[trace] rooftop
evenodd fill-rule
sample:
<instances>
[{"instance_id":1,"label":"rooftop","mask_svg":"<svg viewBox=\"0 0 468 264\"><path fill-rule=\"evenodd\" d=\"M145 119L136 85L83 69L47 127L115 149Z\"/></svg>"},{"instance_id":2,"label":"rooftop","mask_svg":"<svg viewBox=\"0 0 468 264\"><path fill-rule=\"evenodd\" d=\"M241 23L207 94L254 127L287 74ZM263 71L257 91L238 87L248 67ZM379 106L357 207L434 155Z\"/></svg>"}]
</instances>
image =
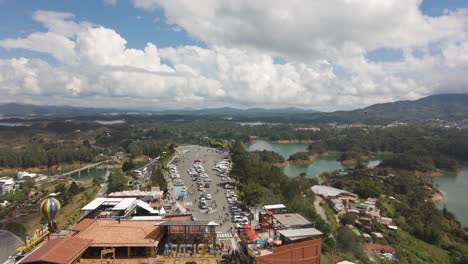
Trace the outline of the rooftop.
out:
<instances>
[{"instance_id":1,"label":"rooftop","mask_svg":"<svg viewBox=\"0 0 468 264\"><path fill-rule=\"evenodd\" d=\"M311 189L315 194L320 195L326 197L333 196L337 196L341 194L349 194L349 192L344 190L342 190L328 186L322 185L315 185L311 187Z\"/></svg>"},{"instance_id":2,"label":"rooftop","mask_svg":"<svg viewBox=\"0 0 468 264\"><path fill-rule=\"evenodd\" d=\"M98 219L89 224L89 225L76 235L78 236L76 237L94 240L90 247L116 247L120 246L141 247L150 247L158 245L160 237L160 231L157 221L143 221L121 220L122 221L103 219Z\"/></svg>"},{"instance_id":3,"label":"rooftop","mask_svg":"<svg viewBox=\"0 0 468 264\"><path fill-rule=\"evenodd\" d=\"M165 221L167 222L160 223L159 226L217 226L220 224L218 224L213 221Z\"/></svg>"},{"instance_id":4,"label":"rooftop","mask_svg":"<svg viewBox=\"0 0 468 264\"><path fill-rule=\"evenodd\" d=\"M50 263L65 264L72 263L89 247L93 240L88 239L84 239L75 237L66 237L62 238L53 239L48 241L42 246L37 249L24 258L18 263Z\"/></svg>"},{"instance_id":5,"label":"rooftop","mask_svg":"<svg viewBox=\"0 0 468 264\"><path fill-rule=\"evenodd\" d=\"M319 236L323 235L323 233L318 230L314 228L306 228L302 229L298 229L284 230L280 230L279 233L285 237L291 240L297 240L305 238Z\"/></svg>"},{"instance_id":6,"label":"rooftop","mask_svg":"<svg viewBox=\"0 0 468 264\"><path fill-rule=\"evenodd\" d=\"M301 215L296 213L287 213L285 214L275 214L273 217L279 222L286 228L288 228L300 226L312 225L312 222L311 222L307 219Z\"/></svg>"},{"instance_id":7,"label":"rooftop","mask_svg":"<svg viewBox=\"0 0 468 264\"><path fill-rule=\"evenodd\" d=\"M364 245L364 249L367 250L373 251L377 251L385 253L394 253L395 251L391 246L382 244L371 244L365 243Z\"/></svg>"},{"instance_id":8,"label":"rooftop","mask_svg":"<svg viewBox=\"0 0 468 264\"><path fill-rule=\"evenodd\" d=\"M287 207L283 204L276 204L272 205L266 205L262 208L265 210L281 209L285 209Z\"/></svg>"}]
</instances>

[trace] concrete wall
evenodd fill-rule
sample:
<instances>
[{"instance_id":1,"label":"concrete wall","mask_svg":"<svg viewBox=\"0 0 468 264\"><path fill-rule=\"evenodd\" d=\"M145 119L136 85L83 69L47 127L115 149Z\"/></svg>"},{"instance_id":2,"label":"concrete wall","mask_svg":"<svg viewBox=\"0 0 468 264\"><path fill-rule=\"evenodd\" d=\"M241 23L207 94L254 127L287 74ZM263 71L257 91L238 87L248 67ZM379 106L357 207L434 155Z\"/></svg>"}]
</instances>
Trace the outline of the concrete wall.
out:
<instances>
[{"instance_id":1,"label":"concrete wall","mask_svg":"<svg viewBox=\"0 0 468 264\"><path fill-rule=\"evenodd\" d=\"M278 247L273 249L273 253L271 254L259 257L256 258L257 264L320 264L321 246L321 238L307 241Z\"/></svg>"}]
</instances>

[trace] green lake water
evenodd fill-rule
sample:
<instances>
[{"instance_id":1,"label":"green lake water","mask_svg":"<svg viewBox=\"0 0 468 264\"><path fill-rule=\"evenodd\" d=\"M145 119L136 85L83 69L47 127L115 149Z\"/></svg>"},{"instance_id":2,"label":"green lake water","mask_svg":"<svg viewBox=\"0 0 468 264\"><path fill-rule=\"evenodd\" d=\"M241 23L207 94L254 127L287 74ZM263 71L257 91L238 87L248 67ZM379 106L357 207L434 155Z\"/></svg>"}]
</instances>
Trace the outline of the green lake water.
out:
<instances>
[{"instance_id":1,"label":"green lake water","mask_svg":"<svg viewBox=\"0 0 468 264\"><path fill-rule=\"evenodd\" d=\"M445 195L445 199L436 205L441 209L445 204L450 211L456 214L458 218L465 227L468 227L468 165L465 165L461 171L457 173L449 173L443 176L432 178L435 184L438 184L439 188ZM325 156L317 157L312 164L290 164L283 168L283 172L287 175L293 177L305 172L308 177L316 177L323 172L331 171L345 168L340 162L336 161L338 153ZM262 140L257 140L255 144L245 145L246 151L266 150L275 152L281 155L286 159L292 154L298 152L307 150L307 144L303 143L275 143ZM374 167L378 165L384 157L384 155L378 155L375 160L368 161L367 167Z\"/></svg>"},{"instance_id":2,"label":"green lake water","mask_svg":"<svg viewBox=\"0 0 468 264\"><path fill-rule=\"evenodd\" d=\"M445 198L436 205L440 208L443 208L444 204L445 204L448 210L456 214L457 217L463 225L463 226L468 227L468 201L467 203L468 195L468 166L464 165L462 170L457 173L448 173L443 176L437 177L432 177L433 182L438 185L440 190L444 193Z\"/></svg>"},{"instance_id":3,"label":"green lake water","mask_svg":"<svg viewBox=\"0 0 468 264\"><path fill-rule=\"evenodd\" d=\"M75 173L72 176L71 174L71 178L75 179L77 181L88 181L101 178L102 179L106 181L110 171L109 172L105 169L91 168L93 169L85 170L81 171L81 174Z\"/></svg>"}]
</instances>

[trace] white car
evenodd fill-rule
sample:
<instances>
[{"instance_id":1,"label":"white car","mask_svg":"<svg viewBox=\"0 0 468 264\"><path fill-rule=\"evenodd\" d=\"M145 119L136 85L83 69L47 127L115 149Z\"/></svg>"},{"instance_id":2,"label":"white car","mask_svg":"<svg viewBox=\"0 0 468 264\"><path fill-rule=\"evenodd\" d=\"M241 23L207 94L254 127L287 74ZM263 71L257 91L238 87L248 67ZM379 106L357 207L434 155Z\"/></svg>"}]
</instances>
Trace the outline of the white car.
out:
<instances>
[{"instance_id":1,"label":"white car","mask_svg":"<svg viewBox=\"0 0 468 264\"><path fill-rule=\"evenodd\" d=\"M205 196L207 200L211 200L212 198L211 194L206 194Z\"/></svg>"},{"instance_id":2,"label":"white car","mask_svg":"<svg viewBox=\"0 0 468 264\"><path fill-rule=\"evenodd\" d=\"M237 228L235 229L245 229L243 227L244 223L236 223L235 227Z\"/></svg>"},{"instance_id":3,"label":"white car","mask_svg":"<svg viewBox=\"0 0 468 264\"><path fill-rule=\"evenodd\" d=\"M203 196L200 200L200 202L201 202L205 203L206 201L206 200Z\"/></svg>"}]
</instances>

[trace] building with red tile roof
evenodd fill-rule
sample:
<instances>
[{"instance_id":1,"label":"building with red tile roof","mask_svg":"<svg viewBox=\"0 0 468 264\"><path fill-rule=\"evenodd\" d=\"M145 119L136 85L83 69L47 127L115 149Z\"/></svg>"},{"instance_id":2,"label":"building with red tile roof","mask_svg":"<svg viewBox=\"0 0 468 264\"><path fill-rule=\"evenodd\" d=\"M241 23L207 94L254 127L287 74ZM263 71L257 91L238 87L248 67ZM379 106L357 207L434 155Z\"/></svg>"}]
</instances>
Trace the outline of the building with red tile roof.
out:
<instances>
[{"instance_id":1,"label":"building with red tile roof","mask_svg":"<svg viewBox=\"0 0 468 264\"><path fill-rule=\"evenodd\" d=\"M21 260L19 263L23 264L30 263L45 263L64 264L68 264L75 263L89 246L91 245L92 241L91 239L86 239L74 237L67 237L63 238L59 238L48 241L42 246L38 248L34 251Z\"/></svg>"}]
</instances>

